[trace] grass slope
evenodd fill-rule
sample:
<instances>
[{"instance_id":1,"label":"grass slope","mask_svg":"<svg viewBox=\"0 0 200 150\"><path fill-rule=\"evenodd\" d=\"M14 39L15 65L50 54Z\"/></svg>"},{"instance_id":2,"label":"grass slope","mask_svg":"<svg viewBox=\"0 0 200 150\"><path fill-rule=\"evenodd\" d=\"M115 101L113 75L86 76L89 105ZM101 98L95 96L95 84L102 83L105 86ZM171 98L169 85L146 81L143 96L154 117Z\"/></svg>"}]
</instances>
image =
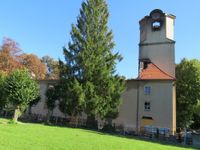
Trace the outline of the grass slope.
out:
<instances>
[{"instance_id":1,"label":"grass slope","mask_svg":"<svg viewBox=\"0 0 200 150\"><path fill-rule=\"evenodd\" d=\"M43 125L35 124L27 124L23 123L15 124L7 124L8 120L0 119L0 150L146 150L183 150L187 148L172 146L174 145L166 145L155 143L128 138L114 136L86 130L81 129L77 129L57 127L52 127Z\"/></svg>"}]
</instances>

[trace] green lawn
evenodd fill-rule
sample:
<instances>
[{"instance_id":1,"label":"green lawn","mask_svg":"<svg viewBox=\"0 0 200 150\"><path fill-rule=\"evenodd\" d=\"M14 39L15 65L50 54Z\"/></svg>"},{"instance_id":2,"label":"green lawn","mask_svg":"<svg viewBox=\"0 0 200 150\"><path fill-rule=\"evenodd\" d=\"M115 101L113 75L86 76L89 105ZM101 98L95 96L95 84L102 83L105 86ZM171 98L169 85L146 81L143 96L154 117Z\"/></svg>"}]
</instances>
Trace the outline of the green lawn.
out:
<instances>
[{"instance_id":1,"label":"green lawn","mask_svg":"<svg viewBox=\"0 0 200 150\"><path fill-rule=\"evenodd\" d=\"M52 127L43 125L22 123L16 124L7 124L8 120L0 119L0 150L175 150L188 149L190 148L177 147L177 146L161 144L150 142L143 141L131 138L120 137L109 135L104 134L97 132L80 129L75 129L63 127Z\"/></svg>"}]
</instances>

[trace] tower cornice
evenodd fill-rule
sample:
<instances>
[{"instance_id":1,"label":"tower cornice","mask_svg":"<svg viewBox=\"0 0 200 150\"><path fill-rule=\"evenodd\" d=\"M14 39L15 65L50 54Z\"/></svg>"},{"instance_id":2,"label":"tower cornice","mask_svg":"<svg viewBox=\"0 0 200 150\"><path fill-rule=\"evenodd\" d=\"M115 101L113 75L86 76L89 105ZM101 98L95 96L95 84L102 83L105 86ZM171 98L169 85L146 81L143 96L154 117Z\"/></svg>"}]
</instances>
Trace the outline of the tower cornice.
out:
<instances>
[{"instance_id":1,"label":"tower cornice","mask_svg":"<svg viewBox=\"0 0 200 150\"><path fill-rule=\"evenodd\" d=\"M142 46L155 45L169 44L175 44L175 41L171 40L171 41L160 42L146 43L140 43L137 45Z\"/></svg>"}]
</instances>

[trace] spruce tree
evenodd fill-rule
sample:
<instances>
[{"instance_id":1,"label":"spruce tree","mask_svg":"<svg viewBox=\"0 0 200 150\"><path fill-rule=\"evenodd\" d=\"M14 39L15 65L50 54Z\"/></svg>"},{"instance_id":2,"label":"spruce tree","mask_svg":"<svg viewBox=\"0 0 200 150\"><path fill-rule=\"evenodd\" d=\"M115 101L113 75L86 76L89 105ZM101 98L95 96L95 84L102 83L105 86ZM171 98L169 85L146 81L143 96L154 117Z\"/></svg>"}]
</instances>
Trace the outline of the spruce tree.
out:
<instances>
[{"instance_id":1,"label":"spruce tree","mask_svg":"<svg viewBox=\"0 0 200 150\"><path fill-rule=\"evenodd\" d=\"M103 119L108 118L115 118L117 115L119 105L121 100L120 98L123 91L125 82L123 77L116 74L116 62L121 61L122 57L119 53L114 53L114 44L112 31L108 27L108 20L109 14L107 5L105 0L88 0L83 2L80 10L80 14L78 17L76 25L72 24L71 39L68 45L68 48L64 48L64 52L66 63L60 62L61 70L61 79L66 79L75 78L78 83L82 86L78 86L84 90L78 90L84 92L84 99L83 108L85 113L90 117L95 117L97 116ZM71 84L69 80L65 80L68 82L61 82L72 86L76 86L76 84ZM75 95L74 98L78 98Z\"/></svg>"}]
</instances>

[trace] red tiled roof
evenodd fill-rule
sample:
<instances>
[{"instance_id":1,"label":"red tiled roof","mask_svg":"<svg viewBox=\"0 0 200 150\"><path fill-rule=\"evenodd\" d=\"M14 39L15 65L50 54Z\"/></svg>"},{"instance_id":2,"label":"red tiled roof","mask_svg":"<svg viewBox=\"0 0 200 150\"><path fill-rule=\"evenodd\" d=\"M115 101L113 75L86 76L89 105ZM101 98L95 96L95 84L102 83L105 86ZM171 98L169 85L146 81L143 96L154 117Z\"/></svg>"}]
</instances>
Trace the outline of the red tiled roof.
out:
<instances>
[{"instance_id":1,"label":"red tiled roof","mask_svg":"<svg viewBox=\"0 0 200 150\"><path fill-rule=\"evenodd\" d=\"M138 79L143 80L150 80L148 79L154 80L159 79L170 80L174 80L175 78L169 75L160 69L154 64L153 63L149 63L146 69L143 69L140 73Z\"/></svg>"}]
</instances>

